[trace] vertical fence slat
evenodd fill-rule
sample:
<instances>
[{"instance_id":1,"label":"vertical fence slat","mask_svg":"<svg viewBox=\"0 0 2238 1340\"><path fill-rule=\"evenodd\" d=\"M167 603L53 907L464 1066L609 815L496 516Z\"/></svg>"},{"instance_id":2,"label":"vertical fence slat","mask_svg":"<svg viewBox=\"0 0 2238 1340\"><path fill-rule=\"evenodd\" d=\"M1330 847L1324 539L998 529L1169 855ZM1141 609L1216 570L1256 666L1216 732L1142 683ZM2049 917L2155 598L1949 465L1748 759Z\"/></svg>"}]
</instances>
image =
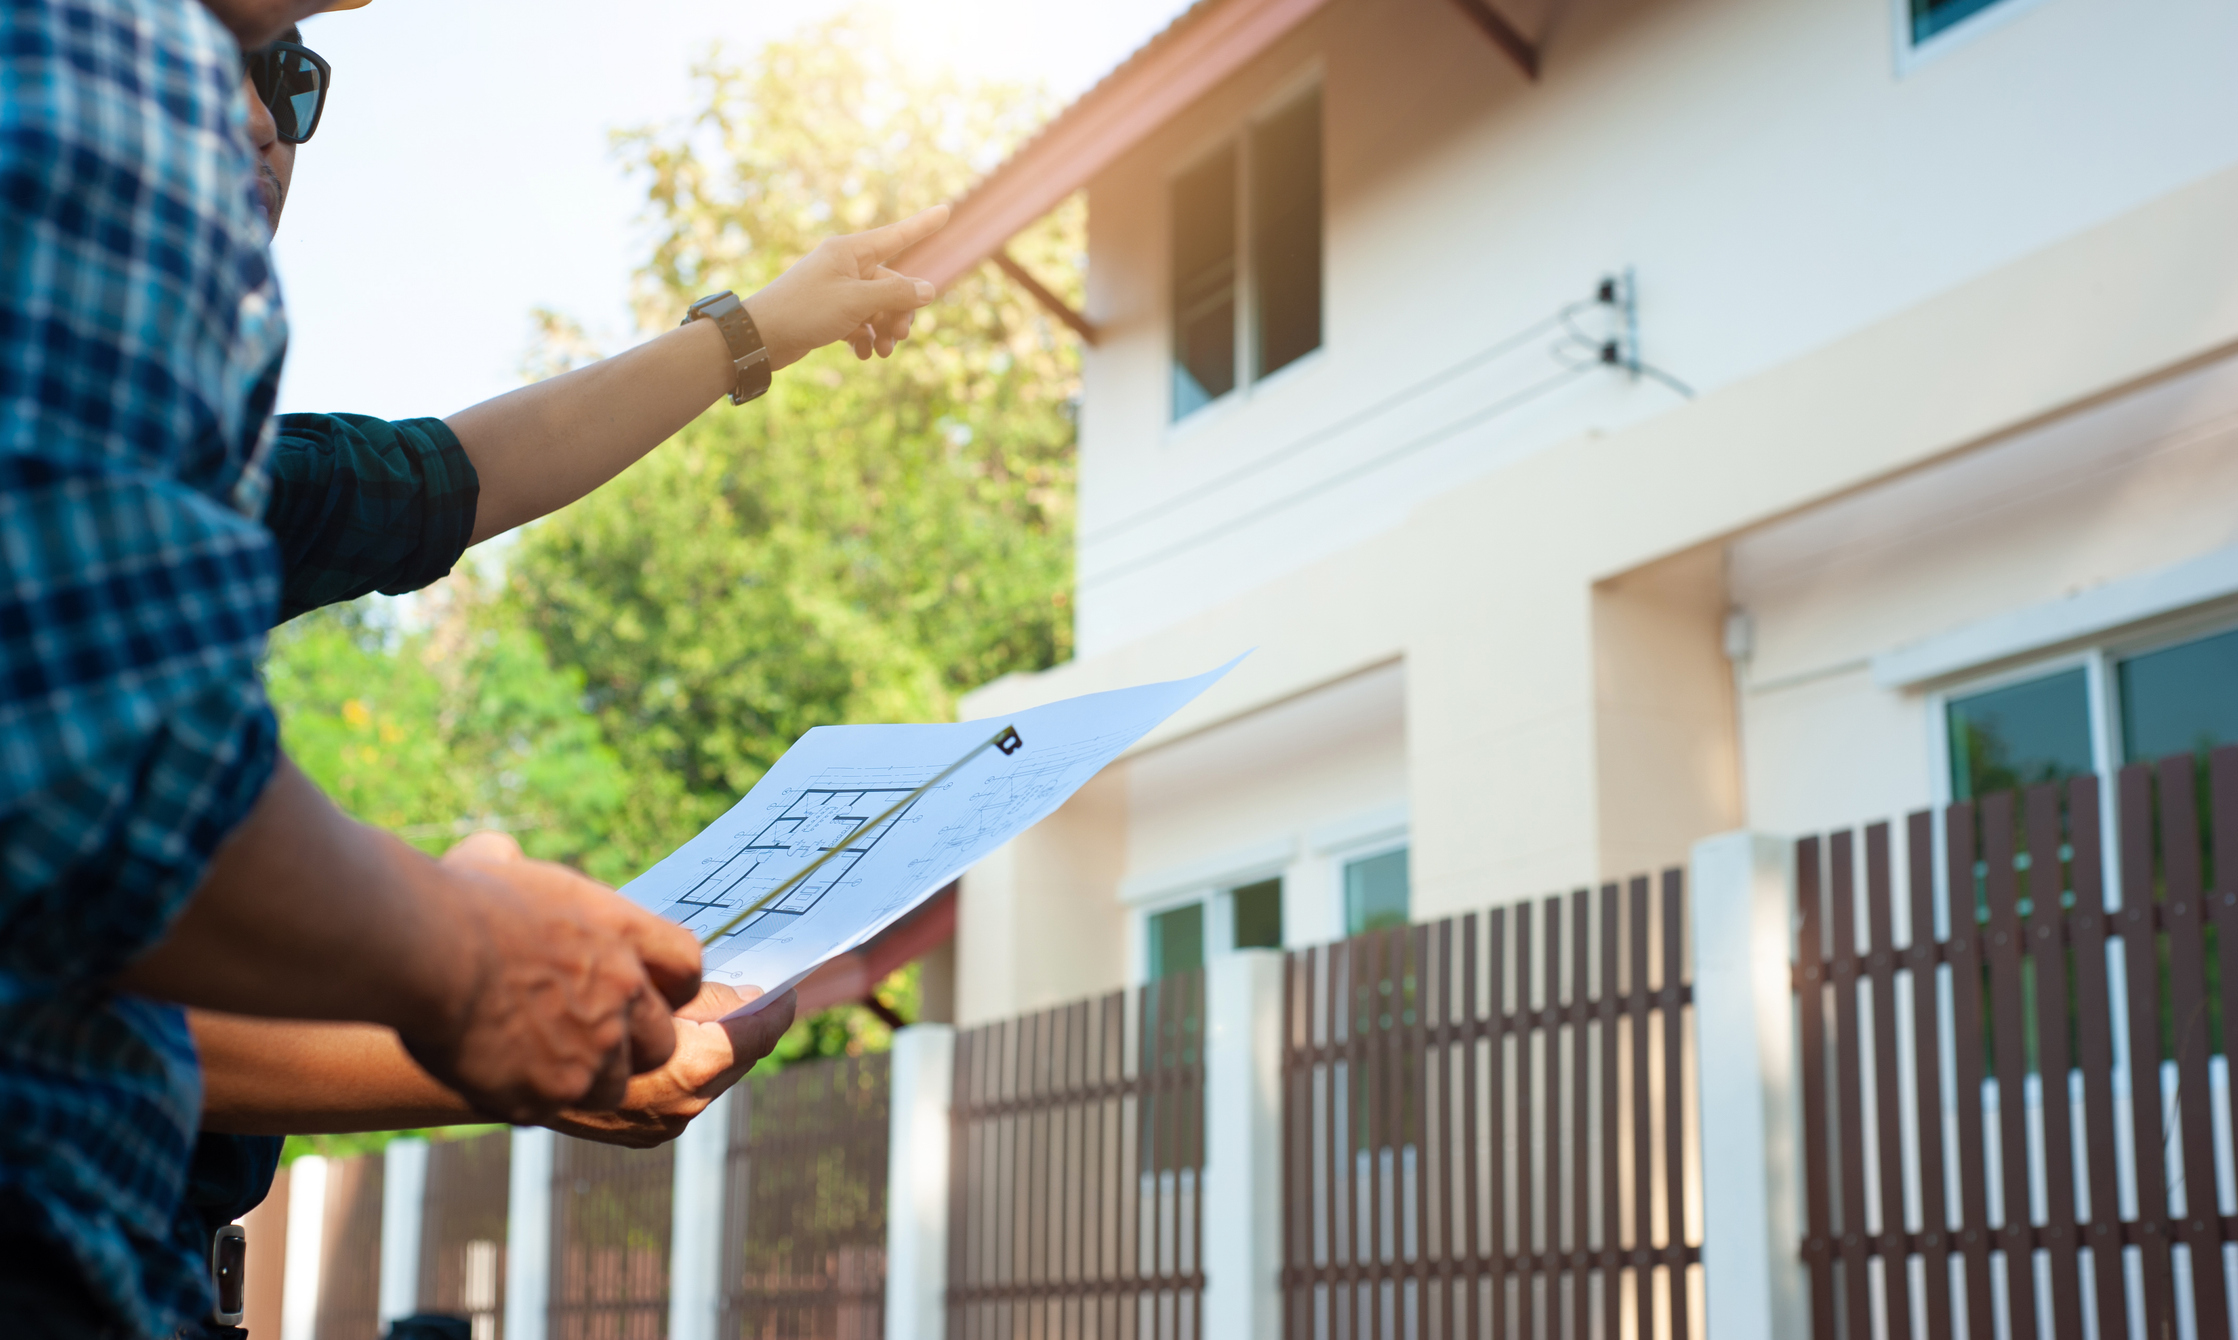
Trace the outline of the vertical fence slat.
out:
<instances>
[{"instance_id":1,"label":"vertical fence slat","mask_svg":"<svg viewBox=\"0 0 2238 1340\"><path fill-rule=\"evenodd\" d=\"M1893 1340L1910 1340L1912 1319L1902 1141L1902 1104L1898 1081L1899 1069L1895 979L1897 956L1894 948L1892 880L1889 825L1879 822L1865 831L1866 897L1870 951L1867 967L1873 995L1875 1097L1881 1237L1876 1253L1882 1261L1887 1335Z\"/></svg>"},{"instance_id":2,"label":"vertical fence slat","mask_svg":"<svg viewBox=\"0 0 2238 1340\"><path fill-rule=\"evenodd\" d=\"M1488 913L1487 975L1488 1015L1487 1133L1485 1143L1489 1164L1487 1177L1489 1333L1497 1340L1509 1334L1509 1268L1513 1242L1508 1232L1507 1150L1510 1138L1507 1114L1508 987L1507 982L1509 909L1495 909Z\"/></svg>"},{"instance_id":3,"label":"vertical fence slat","mask_svg":"<svg viewBox=\"0 0 2238 1340\"><path fill-rule=\"evenodd\" d=\"M1523 902L1513 908L1515 995L1514 1138L1515 1150L1514 1200L1515 1207L1516 1313L1520 1334L1532 1338L1544 1333L1535 1296L1541 1268L1536 1257L1537 1189L1533 1151L1535 1116L1532 1059L1536 1030L1532 1008L1534 904Z\"/></svg>"},{"instance_id":4,"label":"vertical fence slat","mask_svg":"<svg viewBox=\"0 0 2238 1340\"><path fill-rule=\"evenodd\" d=\"M1654 1333L1653 1282L1654 1278L1653 1187L1653 1127L1649 1067L1650 955L1648 879L1641 877L1630 882L1629 895L1628 947L1630 964L1629 992L1632 1087L1631 1116L1633 1127L1633 1290L1642 1340L1652 1340Z\"/></svg>"},{"instance_id":5,"label":"vertical fence slat","mask_svg":"<svg viewBox=\"0 0 2238 1340\"><path fill-rule=\"evenodd\" d=\"M2159 945L2153 873L2150 768L2138 765L2123 769L2118 778L2118 796L2122 910L2119 922L2123 939L2129 1025L2130 1081L2136 1181L2147 1331L2151 1337L2174 1333L2172 1247L2168 1234L2167 1172L2162 1141L2151 1134L2165 1130L2160 1086L2161 1036Z\"/></svg>"},{"instance_id":6,"label":"vertical fence slat","mask_svg":"<svg viewBox=\"0 0 2238 1340\"><path fill-rule=\"evenodd\" d=\"M1984 1091L1982 972L1982 932L1976 909L1974 805L1963 803L1950 807L1945 816L1946 887L1952 938L1949 945L1953 1005L1954 1097L1958 1120L1961 1221L1959 1236L1963 1262L1968 1336L1983 1337L1995 1335L1989 1257L1991 1242L1988 1226L1987 1159L1982 1106Z\"/></svg>"},{"instance_id":7,"label":"vertical fence slat","mask_svg":"<svg viewBox=\"0 0 2238 1340\"><path fill-rule=\"evenodd\" d=\"M1553 895L1541 903L1540 914L1543 949L1541 1004L1536 1027L1541 1057L1541 1231L1537 1291L1542 1306L1545 1334L1560 1334L1562 1308L1561 1230L1563 1209L1563 1179L1561 1102L1563 1083L1560 1051L1562 1016L1560 995L1562 952L1562 898Z\"/></svg>"},{"instance_id":8,"label":"vertical fence slat","mask_svg":"<svg viewBox=\"0 0 2238 1340\"><path fill-rule=\"evenodd\" d=\"M2000 1157L2006 1309L2015 1336L2037 1334L2034 1246L2032 1226L2026 1086L2028 1069L2022 960L2023 932L2019 924L2013 794L2000 791L1981 802L1982 847L1989 914L1987 942L1992 1002L1991 1018L1999 1108Z\"/></svg>"},{"instance_id":9,"label":"vertical fence slat","mask_svg":"<svg viewBox=\"0 0 2238 1340\"><path fill-rule=\"evenodd\" d=\"M1588 1032L1591 1017L1589 891L1580 888L1571 895L1572 944L1571 988L1569 1005L1571 1061L1568 1211L1571 1303L1576 1319L1573 1334L1589 1334L1592 1300L1589 1233L1591 1215L1589 1142L1591 1061Z\"/></svg>"},{"instance_id":10,"label":"vertical fence slat","mask_svg":"<svg viewBox=\"0 0 2238 1340\"><path fill-rule=\"evenodd\" d=\"M2057 786L2032 787L2026 795L2026 828L2029 865L2028 947L2034 966L2045 1184L2045 1223L2038 1236L2050 1259L2049 1283L2055 1336L2081 1338L2083 1327L2078 1271L2073 1127L2070 1100L2071 1053L2067 939L2062 901L2066 883L2060 857L2063 835Z\"/></svg>"},{"instance_id":11,"label":"vertical fence slat","mask_svg":"<svg viewBox=\"0 0 2238 1340\"><path fill-rule=\"evenodd\" d=\"M1482 1263L1487 1245L1480 1226L1480 1150L1488 1146L1480 1136L1480 1116L1478 1104L1479 998L1478 960L1479 948L1479 917L1472 913L1461 920L1459 1019L1462 1026L1460 1143L1461 1147L1461 1236L1457 1254L1464 1263ZM1473 1339L1484 1333L1487 1325L1474 1269L1460 1277L1459 1334ZM1500 1277L1497 1265L1482 1271L1494 1282Z\"/></svg>"},{"instance_id":12,"label":"vertical fence slat","mask_svg":"<svg viewBox=\"0 0 2238 1340\"><path fill-rule=\"evenodd\" d=\"M1837 1334L1833 1268L1833 1223L1828 1162L1832 1155L1828 1113L1825 1010L1826 978L1824 963L1820 847L1817 837L1806 837L1797 844L1798 951L1797 983L1804 1122L1805 1239L1802 1250L1808 1274L1813 1336L1829 1339ZM1635 1031L1634 1047L1641 1044Z\"/></svg>"},{"instance_id":13,"label":"vertical fence slat","mask_svg":"<svg viewBox=\"0 0 2238 1340\"><path fill-rule=\"evenodd\" d=\"M2083 1081L2085 1146L2090 1152L2087 1183L2090 1205L2086 1243L2091 1251L2096 1325L2102 1338L2127 1333L2126 1276L2122 1263L2118 1173L2113 1152L2119 1147L2111 1082L2114 1068L2104 892L2098 789L2095 777L2078 777L2068 787L2072 882L2075 901L2068 923L2073 951L2078 1054Z\"/></svg>"},{"instance_id":14,"label":"vertical fence slat","mask_svg":"<svg viewBox=\"0 0 2238 1340\"><path fill-rule=\"evenodd\" d=\"M2227 1294L2222 1266L2220 1213L2217 1203L2208 1057L2211 1028L2204 971L2205 930L2201 907L2202 887L2193 757L2187 754L2165 758L2157 765L2164 902L2178 1078L2177 1091L2186 1209L2176 1234L2190 1249L2196 1315L2203 1337L2228 1332Z\"/></svg>"},{"instance_id":15,"label":"vertical fence slat","mask_svg":"<svg viewBox=\"0 0 2238 1340\"><path fill-rule=\"evenodd\" d=\"M1832 945L1833 1025L1835 1033L1836 1090L1839 1143L1840 1250L1843 1311L1850 1338L1871 1335L1871 1297L1869 1284L1864 1155L1863 1051L1855 921L1855 851L1851 832L1836 831L1829 840L1829 919Z\"/></svg>"},{"instance_id":16,"label":"vertical fence slat","mask_svg":"<svg viewBox=\"0 0 2238 1340\"><path fill-rule=\"evenodd\" d=\"M1600 889L1598 1014L1600 1059L1600 1254L1604 1325L1611 1340L1620 1333L1619 1322L1622 1314L1623 1274L1621 1251L1620 1118L1618 1053L1620 909L1619 885L1607 882Z\"/></svg>"},{"instance_id":17,"label":"vertical fence slat","mask_svg":"<svg viewBox=\"0 0 2238 1340\"><path fill-rule=\"evenodd\" d=\"M1917 1140L1924 1275L1923 1297L1928 1340L1951 1340L1953 1333L1950 1282L1949 1209L1946 1190L1940 1024L1932 814L1923 810L1908 817L1906 848L1911 929L1908 953L1912 990Z\"/></svg>"},{"instance_id":18,"label":"vertical fence slat","mask_svg":"<svg viewBox=\"0 0 2238 1340\"><path fill-rule=\"evenodd\" d=\"M1687 1151L1686 1057L1684 940L1686 926L1684 872L1674 867L1663 874L1663 932L1664 1050L1666 1061L1665 1124L1666 1184L1671 1322L1673 1340L1688 1340L1691 1326L1690 1267L1686 1259Z\"/></svg>"},{"instance_id":19,"label":"vertical fence slat","mask_svg":"<svg viewBox=\"0 0 2238 1340\"><path fill-rule=\"evenodd\" d=\"M2238 1068L2230 1067L2230 1054L2238 1042L2238 744L2213 751L2209 758L2213 880L2206 902L2215 921L2228 1102L2233 1132L2238 1132Z\"/></svg>"}]
</instances>

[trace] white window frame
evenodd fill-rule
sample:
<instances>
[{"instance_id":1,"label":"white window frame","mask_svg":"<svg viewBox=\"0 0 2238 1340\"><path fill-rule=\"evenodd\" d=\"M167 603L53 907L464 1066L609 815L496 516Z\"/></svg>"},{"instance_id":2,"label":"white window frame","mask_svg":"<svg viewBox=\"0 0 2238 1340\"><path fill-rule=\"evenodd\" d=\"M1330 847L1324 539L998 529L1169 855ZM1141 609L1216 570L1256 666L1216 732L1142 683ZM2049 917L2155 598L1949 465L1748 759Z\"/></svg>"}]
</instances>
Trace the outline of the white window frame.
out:
<instances>
[{"instance_id":1,"label":"white window frame","mask_svg":"<svg viewBox=\"0 0 2238 1340\"><path fill-rule=\"evenodd\" d=\"M1327 910L1327 925L1334 929L1336 939L1348 935L1345 901L1345 867L1350 863L1412 847L1411 814L1404 803L1320 827L1309 838L1311 853L1323 863L1321 900ZM1410 859L1408 912L1410 923L1415 917Z\"/></svg>"},{"instance_id":2,"label":"white window frame","mask_svg":"<svg viewBox=\"0 0 2238 1340\"><path fill-rule=\"evenodd\" d=\"M2041 6L2049 0L2002 0L1921 42L1913 42L1909 0L1890 0L1896 74L1900 79Z\"/></svg>"},{"instance_id":3,"label":"white window frame","mask_svg":"<svg viewBox=\"0 0 2238 1340\"><path fill-rule=\"evenodd\" d=\"M1133 987L1149 983L1149 926L1153 916L1192 905L1204 907L1204 955L1206 963L1234 952L1232 890L1274 878L1281 878L1285 948L1290 937L1296 843L1287 839L1224 855L1145 882L1122 886L1121 899L1129 908L1127 979Z\"/></svg>"},{"instance_id":4,"label":"white window frame","mask_svg":"<svg viewBox=\"0 0 2238 1340\"><path fill-rule=\"evenodd\" d=\"M1324 358L1331 342L1327 312L1327 183L1324 175L1323 319L1320 345L1263 377L1255 373L1259 345L1253 243L1251 131L1308 96L1323 96L1324 161L1326 165L1326 83L1321 62L1316 60L1281 83L1229 127L1175 160L1166 175L1167 227L1164 255L1166 321L1166 440L1225 417L1224 408L1248 403L1261 388L1281 384ZM1175 251L1172 237L1170 204L1175 181L1217 153L1232 146L1236 156L1236 228L1235 331L1236 382L1233 388L1184 417L1173 417L1172 380L1176 357L1173 302Z\"/></svg>"},{"instance_id":5,"label":"white window frame","mask_svg":"<svg viewBox=\"0 0 2238 1340\"><path fill-rule=\"evenodd\" d=\"M2093 644L1982 675L1953 681L1926 695L1933 774L1931 796L1938 811L1953 802L1952 766L1947 711L1951 700L2034 680L2078 667L2084 668L2093 769L2100 779L2099 796L2103 888L2119 891L2120 860L2117 789L2112 780L2125 764L2118 667L2123 660L2238 630L2232 610L2225 604L2139 629L2108 633ZM1941 869L1942 829L1936 825L1937 869Z\"/></svg>"},{"instance_id":6,"label":"white window frame","mask_svg":"<svg viewBox=\"0 0 2238 1340\"><path fill-rule=\"evenodd\" d=\"M1403 835L1396 839L1362 846L1330 855L1330 896L1335 905L1335 923L1348 937L1351 933L1346 916L1345 895L1345 869L1350 864L1399 851L1410 851L1412 843L1407 836ZM1415 921L1415 908L1413 896L1413 865L1410 857L1407 897L1407 910L1409 925Z\"/></svg>"}]
</instances>

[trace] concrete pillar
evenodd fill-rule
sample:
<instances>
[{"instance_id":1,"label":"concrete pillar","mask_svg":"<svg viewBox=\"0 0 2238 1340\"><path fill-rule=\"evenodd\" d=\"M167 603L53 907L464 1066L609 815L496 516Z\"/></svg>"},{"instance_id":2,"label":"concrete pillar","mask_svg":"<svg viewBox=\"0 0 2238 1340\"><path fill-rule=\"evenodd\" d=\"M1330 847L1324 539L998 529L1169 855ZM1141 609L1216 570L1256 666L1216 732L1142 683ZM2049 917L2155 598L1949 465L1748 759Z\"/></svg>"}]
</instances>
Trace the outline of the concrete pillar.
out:
<instances>
[{"instance_id":1,"label":"concrete pillar","mask_svg":"<svg viewBox=\"0 0 2238 1340\"><path fill-rule=\"evenodd\" d=\"M1203 1183L1204 1332L1224 1340L1279 1340L1281 1321L1281 1075L1283 955L1271 950L1244 950L1213 958L1206 967L1206 1154Z\"/></svg>"},{"instance_id":2,"label":"concrete pillar","mask_svg":"<svg viewBox=\"0 0 2238 1340\"><path fill-rule=\"evenodd\" d=\"M384 1153L381 1249L378 1285L378 1314L381 1327L418 1311L419 1275L429 1148L424 1139L400 1139L389 1143Z\"/></svg>"},{"instance_id":3,"label":"concrete pillar","mask_svg":"<svg viewBox=\"0 0 2238 1340\"><path fill-rule=\"evenodd\" d=\"M725 1199L734 1104L745 1101L736 1087L722 1094L689 1125L674 1144L668 1340L716 1340L720 1327Z\"/></svg>"},{"instance_id":4,"label":"concrete pillar","mask_svg":"<svg viewBox=\"0 0 2238 1340\"><path fill-rule=\"evenodd\" d=\"M890 1061L889 1166L885 1340L941 1340L944 1334L949 1212L950 1111L953 1093L955 1029L944 1024L916 1024L894 1034Z\"/></svg>"},{"instance_id":5,"label":"concrete pillar","mask_svg":"<svg viewBox=\"0 0 2238 1340\"><path fill-rule=\"evenodd\" d=\"M1801 1192L1798 1069L1790 968L1795 921L1792 842L1743 830L1696 842L1690 860L1695 953L1694 1010L1699 1059L1707 1333L1719 1340L1778 1340L1807 1333L1804 1280L1799 1259Z\"/></svg>"},{"instance_id":6,"label":"concrete pillar","mask_svg":"<svg viewBox=\"0 0 2238 1340\"><path fill-rule=\"evenodd\" d=\"M552 1191L557 1134L545 1128L520 1127L511 1132L508 1227L503 1334L510 1340L546 1340L551 1276Z\"/></svg>"},{"instance_id":7,"label":"concrete pillar","mask_svg":"<svg viewBox=\"0 0 2238 1340\"><path fill-rule=\"evenodd\" d=\"M281 1340L315 1340L316 1320L323 1252L323 1236L328 1166L325 1157L307 1156L296 1159L289 1167L290 1180L282 1304Z\"/></svg>"}]
</instances>

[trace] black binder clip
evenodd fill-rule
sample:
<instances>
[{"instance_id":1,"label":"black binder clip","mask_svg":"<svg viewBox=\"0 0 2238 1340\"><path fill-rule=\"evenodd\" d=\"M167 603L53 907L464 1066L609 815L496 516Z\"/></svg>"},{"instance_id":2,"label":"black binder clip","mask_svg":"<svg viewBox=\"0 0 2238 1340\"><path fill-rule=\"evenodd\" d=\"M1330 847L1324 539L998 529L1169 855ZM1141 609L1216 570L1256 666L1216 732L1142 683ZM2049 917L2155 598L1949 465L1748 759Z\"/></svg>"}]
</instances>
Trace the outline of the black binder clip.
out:
<instances>
[{"instance_id":1,"label":"black binder clip","mask_svg":"<svg viewBox=\"0 0 2238 1340\"><path fill-rule=\"evenodd\" d=\"M1014 727L1008 727L996 737L994 742L999 751L1007 756L1014 754L1022 747L1022 739Z\"/></svg>"}]
</instances>

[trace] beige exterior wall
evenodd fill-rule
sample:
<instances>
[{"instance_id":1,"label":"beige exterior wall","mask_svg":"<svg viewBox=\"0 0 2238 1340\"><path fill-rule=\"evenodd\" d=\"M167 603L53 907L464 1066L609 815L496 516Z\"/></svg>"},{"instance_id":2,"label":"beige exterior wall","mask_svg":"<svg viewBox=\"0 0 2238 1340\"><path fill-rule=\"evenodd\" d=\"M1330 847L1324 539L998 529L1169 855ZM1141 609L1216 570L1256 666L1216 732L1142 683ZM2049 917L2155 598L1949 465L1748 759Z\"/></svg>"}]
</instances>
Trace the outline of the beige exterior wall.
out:
<instances>
[{"instance_id":1,"label":"beige exterior wall","mask_svg":"<svg viewBox=\"0 0 2238 1340\"><path fill-rule=\"evenodd\" d=\"M1405 762L1417 917L1474 908L1677 857L1685 840L1726 825L1719 800L1605 775L1617 763L1720 775L1713 725L1732 697L1708 657L1720 636L1701 555L1925 468L1991 454L2029 426L2074 422L2238 348L2238 171L2189 186L1785 364L1622 432L1579 437L1425 503L1400 525L1157 633L1039 675L1001 680L966 699L966 715L985 716L1084 692L1194 673L1249 646L1259 649L1233 675L1144 741L1139 757L1396 660L1405 664ZM965 880L960 1015L968 1023L1122 980L1126 913L1112 891L1136 873L1117 800L1072 807ZM1908 634L1900 623L1834 619L1819 633L1787 622L1773 584L1758 588L1756 692L1741 710L1747 823L1773 827L1824 821L1777 807L1777 772L1808 752L1855 747L1871 766L1814 769L1810 785L1830 817L1857 818L1915 803L1927 768L1919 707L1894 694L1850 696L1840 673L1765 698L1773 666L1817 664L1844 637L1862 654ZM2092 523L2115 534L2097 571L2110 575L2214 543L2225 478L2215 464L2165 489L2209 499L2178 529L2150 509ZM1949 620L2076 579L2072 569L2011 583L2027 563L1938 574L1928 586L1955 594L1918 621ZM1669 650L1678 675L1668 684L1599 669L1595 632ZM1027 917L1021 875L1036 888L1031 908L1078 896L1061 918ZM2219 461L2179 450L2145 459Z\"/></svg>"},{"instance_id":2,"label":"beige exterior wall","mask_svg":"<svg viewBox=\"0 0 2238 1340\"><path fill-rule=\"evenodd\" d=\"M1338 0L1091 185L1089 311L1103 332L1085 367L1078 661L971 694L969 717L1205 669L1251 647L1255 654L1053 819L965 879L958 1017L970 1023L1119 986L1141 971L1143 913L1253 875L1284 874L1291 943L1336 935L1336 833L1404 832L1417 918L1435 917L1681 860L1690 841L1743 824L1782 832L1893 814L1933 796L1932 686L1879 686L1870 658L1986 616L2238 543L2238 459L2223 420L2238 404L2219 363L2238 343L2238 90L2215 53L2238 43L2238 10L2208 1L2043 0L1987 36L1907 73L1892 69L1886 0L1585 0L1565 8L1541 84L1526 86L1449 2ZM1324 100L1327 216L1324 347L1178 425L1168 423L1166 178L1261 111L1317 81ZM1544 372L1499 361L1419 391L1407 389L1629 264L1638 266L1646 355L1697 384L1699 399L1600 373L1495 421L1468 418Z\"/></svg>"}]
</instances>

